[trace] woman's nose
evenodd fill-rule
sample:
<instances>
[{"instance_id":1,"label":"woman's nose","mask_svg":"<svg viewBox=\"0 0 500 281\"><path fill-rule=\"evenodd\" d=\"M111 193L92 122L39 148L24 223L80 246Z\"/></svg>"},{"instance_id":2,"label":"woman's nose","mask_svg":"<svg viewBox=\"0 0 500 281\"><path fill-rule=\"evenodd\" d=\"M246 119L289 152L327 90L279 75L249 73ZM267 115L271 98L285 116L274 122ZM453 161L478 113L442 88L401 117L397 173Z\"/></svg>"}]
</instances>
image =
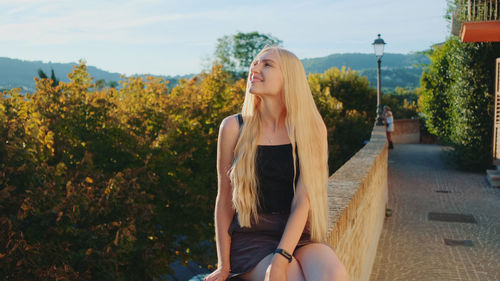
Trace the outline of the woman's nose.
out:
<instances>
[{"instance_id":1,"label":"woman's nose","mask_svg":"<svg viewBox=\"0 0 500 281\"><path fill-rule=\"evenodd\" d=\"M251 73L256 73L260 72L260 64L258 63L254 63L256 64L253 64L250 70Z\"/></svg>"}]
</instances>

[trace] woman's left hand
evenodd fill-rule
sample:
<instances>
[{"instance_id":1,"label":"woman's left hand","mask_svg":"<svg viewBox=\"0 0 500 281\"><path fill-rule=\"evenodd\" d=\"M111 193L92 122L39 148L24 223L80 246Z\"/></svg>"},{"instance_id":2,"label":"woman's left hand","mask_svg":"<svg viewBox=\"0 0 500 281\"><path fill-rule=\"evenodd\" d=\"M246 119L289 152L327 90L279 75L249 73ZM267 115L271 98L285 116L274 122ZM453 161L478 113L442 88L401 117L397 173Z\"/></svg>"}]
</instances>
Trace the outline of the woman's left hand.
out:
<instances>
[{"instance_id":1,"label":"woman's left hand","mask_svg":"<svg viewBox=\"0 0 500 281\"><path fill-rule=\"evenodd\" d=\"M275 255L272 260L271 264L266 273L266 276L265 281L285 281L287 280L286 275L287 268L289 264L289 263L285 258L278 255Z\"/></svg>"}]
</instances>

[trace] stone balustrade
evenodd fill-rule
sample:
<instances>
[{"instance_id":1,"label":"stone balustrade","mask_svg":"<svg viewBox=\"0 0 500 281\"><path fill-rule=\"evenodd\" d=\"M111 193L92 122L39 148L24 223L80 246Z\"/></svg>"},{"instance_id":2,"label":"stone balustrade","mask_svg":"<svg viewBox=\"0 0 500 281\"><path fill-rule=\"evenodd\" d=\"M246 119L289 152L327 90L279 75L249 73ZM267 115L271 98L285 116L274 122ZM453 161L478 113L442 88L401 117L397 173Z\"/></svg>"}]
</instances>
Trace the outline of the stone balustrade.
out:
<instances>
[{"instance_id":1,"label":"stone balustrade","mask_svg":"<svg viewBox=\"0 0 500 281\"><path fill-rule=\"evenodd\" d=\"M346 267L351 281L368 281L370 276L372 267L374 263L379 239L382 229L386 211L386 206L388 199L388 149L384 126L375 126L369 143L367 144L329 178L328 194L330 222L327 242L331 245Z\"/></svg>"}]
</instances>

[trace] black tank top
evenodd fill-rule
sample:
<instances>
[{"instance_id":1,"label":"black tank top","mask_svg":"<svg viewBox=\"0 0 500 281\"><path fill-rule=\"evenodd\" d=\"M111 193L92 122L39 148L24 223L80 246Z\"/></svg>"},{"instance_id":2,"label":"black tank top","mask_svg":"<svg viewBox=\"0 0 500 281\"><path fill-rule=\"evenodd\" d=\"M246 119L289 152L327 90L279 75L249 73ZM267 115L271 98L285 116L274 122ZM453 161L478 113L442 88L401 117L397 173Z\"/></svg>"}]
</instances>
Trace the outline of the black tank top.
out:
<instances>
[{"instance_id":1,"label":"black tank top","mask_svg":"<svg viewBox=\"0 0 500 281\"><path fill-rule=\"evenodd\" d=\"M289 213L291 208L291 204L294 194L293 186L294 172L292 149L292 144L285 144L283 145L258 145L256 159L256 174L259 193L260 209L260 213ZM297 176L295 180L296 185L300 174L298 154L297 152L296 166ZM244 121L239 113L237 117L241 127Z\"/></svg>"}]
</instances>

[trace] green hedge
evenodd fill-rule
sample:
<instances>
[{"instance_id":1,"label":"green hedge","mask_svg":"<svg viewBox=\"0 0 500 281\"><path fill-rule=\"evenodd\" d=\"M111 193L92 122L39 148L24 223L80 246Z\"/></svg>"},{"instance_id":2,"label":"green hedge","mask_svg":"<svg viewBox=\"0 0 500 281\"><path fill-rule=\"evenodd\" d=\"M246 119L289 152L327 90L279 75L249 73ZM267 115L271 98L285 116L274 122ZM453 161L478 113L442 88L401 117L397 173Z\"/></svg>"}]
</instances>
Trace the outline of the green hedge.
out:
<instances>
[{"instance_id":1,"label":"green hedge","mask_svg":"<svg viewBox=\"0 0 500 281\"><path fill-rule=\"evenodd\" d=\"M422 95L420 105L425 116L427 129L433 134L439 137L442 143L450 145L453 149L450 155L454 163L463 168L474 170L482 170L491 165L491 155L494 99L493 101L494 85L495 59L500 56L500 43L461 43L458 38L452 37L445 42L441 47L436 47L430 56L432 63L424 72L421 79Z\"/></svg>"}]
</instances>

